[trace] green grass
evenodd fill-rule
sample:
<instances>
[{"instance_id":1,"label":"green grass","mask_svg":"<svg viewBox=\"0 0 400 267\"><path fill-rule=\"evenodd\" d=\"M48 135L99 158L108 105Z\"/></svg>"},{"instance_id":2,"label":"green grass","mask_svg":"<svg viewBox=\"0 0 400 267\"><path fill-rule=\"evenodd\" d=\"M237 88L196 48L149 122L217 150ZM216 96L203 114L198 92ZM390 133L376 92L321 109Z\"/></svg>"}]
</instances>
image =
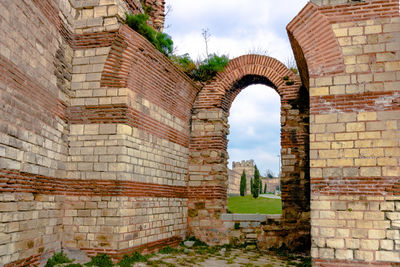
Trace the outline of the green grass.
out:
<instances>
[{"instance_id":1,"label":"green grass","mask_svg":"<svg viewBox=\"0 0 400 267\"><path fill-rule=\"evenodd\" d=\"M230 212L235 213L245 213L274 214L282 214L282 204L280 199L273 199L261 197L254 199L250 194L244 197L240 196L228 197L228 208Z\"/></svg>"}]
</instances>

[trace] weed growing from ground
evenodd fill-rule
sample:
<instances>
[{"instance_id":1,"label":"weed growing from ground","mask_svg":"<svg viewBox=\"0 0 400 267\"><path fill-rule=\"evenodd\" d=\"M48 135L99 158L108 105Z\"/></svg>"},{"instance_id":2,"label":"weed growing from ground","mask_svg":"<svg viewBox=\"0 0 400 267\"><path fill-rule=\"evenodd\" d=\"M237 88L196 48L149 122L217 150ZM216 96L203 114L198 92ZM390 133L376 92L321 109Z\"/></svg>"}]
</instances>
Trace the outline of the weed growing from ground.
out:
<instances>
[{"instance_id":1,"label":"weed growing from ground","mask_svg":"<svg viewBox=\"0 0 400 267\"><path fill-rule=\"evenodd\" d=\"M54 253L52 257L48 259L47 263L46 263L45 267L53 267L58 264L71 263L74 261L70 259L63 253L65 252L62 251L58 253Z\"/></svg>"},{"instance_id":2,"label":"weed growing from ground","mask_svg":"<svg viewBox=\"0 0 400 267\"><path fill-rule=\"evenodd\" d=\"M85 264L87 266L107 267L111 267L114 265L111 259L108 255L103 253L104 254L99 254L91 258L91 261Z\"/></svg>"}]
</instances>

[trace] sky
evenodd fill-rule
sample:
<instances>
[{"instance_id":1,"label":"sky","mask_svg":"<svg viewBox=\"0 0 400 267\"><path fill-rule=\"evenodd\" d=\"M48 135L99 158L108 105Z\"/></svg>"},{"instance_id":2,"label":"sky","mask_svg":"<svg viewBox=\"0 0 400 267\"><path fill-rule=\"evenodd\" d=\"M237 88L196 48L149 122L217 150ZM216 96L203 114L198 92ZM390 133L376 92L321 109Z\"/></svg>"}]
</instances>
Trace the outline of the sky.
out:
<instances>
[{"instance_id":1,"label":"sky","mask_svg":"<svg viewBox=\"0 0 400 267\"><path fill-rule=\"evenodd\" d=\"M259 53L276 58L285 64L294 59L286 31L286 26L300 11L306 4L308 0L285 0L281 1L269 0L166 0L166 5L171 7L166 17L164 32L168 33L174 42L175 53L179 55L187 53L195 60L205 58L206 54L205 42L202 35L202 30L207 29L210 36L208 42L208 52L228 56L232 59L241 55L252 53ZM237 96L232 105L229 118L230 130L228 148L229 158L229 168L232 161L237 161L253 159L263 176L269 168L274 174L278 174L280 149L280 102L279 95L271 88L261 85L253 85L246 88Z\"/></svg>"}]
</instances>

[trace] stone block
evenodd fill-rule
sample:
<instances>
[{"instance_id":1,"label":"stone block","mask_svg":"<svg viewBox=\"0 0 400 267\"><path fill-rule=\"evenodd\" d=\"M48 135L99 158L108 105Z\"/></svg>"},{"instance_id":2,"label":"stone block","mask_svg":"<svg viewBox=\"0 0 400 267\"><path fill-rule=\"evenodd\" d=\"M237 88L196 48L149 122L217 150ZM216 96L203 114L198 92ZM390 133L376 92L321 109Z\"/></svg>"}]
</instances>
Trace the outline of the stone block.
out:
<instances>
[{"instance_id":1,"label":"stone block","mask_svg":"<svg viewBox=\"0 0 400 267\"><path fill-rule=\"evenodd\" d=\"M382 31L382 26L380 25L372 25L370 26L366 26L364 30L366 35L370 34L374 34L381 33Z\"/></svg>"},{"instance_id":2,"label":"stone block","mask_svg":"<svg viewBox=\"0 0 400 267\"><path fill-rule=\"evenodd\" d=\"M373 230L369 230L368 234L368 238L373 239L384 239L386 236L386 232L383 230L379 230L371 229Z\"/></svg>"},{"instance_id":3,"label":"stone block","mask_svg":"<svg viewBox=\"0 0 400 267\"><path fill-rule=\"evenodd\" d=\"M368 251L356 250L355 253L355 259L369 262L374 260L374 253L372 251Z\"/></svg>"},{"instance_id":4,"label":"stone block","mask_svg":"<svg viewBox=\"0 0 400 267\"><path fill-rule=\"evenodd\" d=\"M320 236L323 237L334 237L335 235L335 229L333 228L320 228Z\"/></svg>"},{"instance_id":5,"label":"stone block","mask_svg":"<svg viewBox=\"0 0 400 267\"><path fill-rule=\"evenodd\" d=\"M381 168L379 167L361 167L360 170L360 176L365 177L374 177L381 176Z\"/></svg>"},{"instance_id":6,"label":"stone block","mask_svg":"<svg viewBox=\"0 0 400 267\"><path fill-rule=\"evenodd\" d=\"M334 249L332 248L320 248L319 251L319 257L325 259L333 259L334 257Z\"/></svg>"},{"instance_id":7,"label":"stone block","mask_svg":"<svg viewBox=\"0 0 400 267\"><path fill-rule=\"evenodd\" d=\"M358 239L347 239L345 240L346 248L351 249L358 249L360 245L359 244L360 240Z\"/></svg>"},{"instance_id":8,"label":"stone block","mask_svg":"<svg viewBox=\"0 0 400 267\"><path fill-rule=\"evenodd\" d=\"M398 251L377 251L376 253L376 257L377 261L392 262L400 262L400 252Z\"/></svg>"},{"instance_id":9,"label":"stone block","mask_svg":"<svg viewBox=\"0 0 400 267\"><path fill-rule=\"evenodd\" d=\"M329 95L329 87L314 87L310 88L310 96L316 96Z\"/></svg>"},{"instance_id":10,"label":"stone block","mask_svg":"<svg viewBox=\"0 0 400 267\"><path fill-rule=\"evenodd\" d=\"M380 240L380 248L381 250L385 250L392 251L394 248L394 241L392 240Z\"/></svg>"},{"instance_id":11,"label":"stone block","mask_svg":"<svg viewBox=\"0 0 400 267\"><path fill-rule=\"evenodd\" d=\"M336 36L336 37L340 37L347 36L348 34L348 29L346 28L338 28L340 29L335 29L333 30Z\"/></svg>"},{"instance_id":12,"label":"stone block","mask_svg":"<svg viewBox=\"0 0 400 267\"><path fill-rule=\"evenodd\" d=\"M95 18L100 17L108 16L107 15L107 7L105 6L96 6L98 7L94 7L94 16Z\"/></svg>"},{"instance_id":13,"label":"stone block","mask_svg":"<svg viewBox=\"0 0 400 267\"><path fill-rule=\"evenodd\" d=\"M99 127L99 134L116 134L117 132L117 125L115 124L100 124Z\"/></svg>"},{"instance_id":14,"label":"stone block","mask_svg":"<svg viewBox=\"0 0 400 267\"><path fill-rule=\"evenodd\" d=\"M355 46L350 46L342 47L342 52L344 56L349 56L349 55L353 56L360 55L363 53L363 48L359 45Z\"/></svg>"},{"instance_id":15,"label":"stone block","mask_svg":"<svg viewBox=\"0 0 400 267\"><path fill-rule=\"evenodd\" d=\"M360 247L361 249L370 250L378 250L379 248L379 240L361 240L360 243Z\"/></svg>"},{"instance_id":16,"label":"stone block","mask_svg":"<svg viewBox=\"0 0 400 267\"><path fill-rule=\"evenodd\" d=\"M351 123L346 123L346 131L349 132L361 131L365 131L365 123L361 122L349 122Z\"/></svg>"},{"instance_id":17,"label":"stone block","mask_svg":"<svg viewBox=\"0 0 400 267\"><path fill-rule=\"evenodd\" d=\"M353 258L353 250L343 249L336 249L335 253L336 259L343 260L352 260Z\"/></svg>"},{"instance_id":18,"label":"stone block","mask_svg":"<svg viewBox=\"0 0 400 267\"><path fill-rule=\"evenodd\" d=\"M350 36L361 35L363 34L363 27L351 27L348 29L349 33Z\"/></svg>"},{"instance_id":19,"label":"stone block","mask_svg":"<svg viewBox=\"0 0 400 267\"><path fill-rule=\"evenodd\" d=\"M373 121L377 120L377 113L375 112L360 112L357 116L357 120L360 121Z\"/></svg>"}]
</instances>

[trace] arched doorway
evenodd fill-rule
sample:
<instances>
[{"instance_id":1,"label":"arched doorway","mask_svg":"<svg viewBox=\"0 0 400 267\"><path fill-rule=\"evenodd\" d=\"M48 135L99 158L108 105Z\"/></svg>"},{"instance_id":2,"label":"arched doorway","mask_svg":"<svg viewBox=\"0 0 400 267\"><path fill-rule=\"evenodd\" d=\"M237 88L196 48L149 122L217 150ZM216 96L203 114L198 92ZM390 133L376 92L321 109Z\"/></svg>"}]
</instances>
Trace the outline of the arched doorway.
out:
<instances>
[{"instance_id":1,"label":"arched doorway","mask_svg":"<svg viewBox=\"0 0 400 267\"><path fill-rule=\"evenodd\" d=\"M229 131L227 120L232 102L242 89L253 84L263 84L276 90L281 99L281 157L282 217L274 219L275 233L264 233L275 238L265 246L279 246L283 244L292 249L308 247L310 223L309 190L308 122L309 116L308 92L302 85L299 77L289 70L280 62L273 58L259 55L247 55L231 60L224 72L218 74L212 82L204 86L199 93L193 106L191 125L188 188L189 195L188 216L189 232L202 240L212 244L225 243L231 241L230 229L234 220L228 223L221 217L226 211L227 200L226 196L228 178L227 169L227 135ZM267 231L268 221L259 224L263 227Z\"/></svg>"}]
</instances>

